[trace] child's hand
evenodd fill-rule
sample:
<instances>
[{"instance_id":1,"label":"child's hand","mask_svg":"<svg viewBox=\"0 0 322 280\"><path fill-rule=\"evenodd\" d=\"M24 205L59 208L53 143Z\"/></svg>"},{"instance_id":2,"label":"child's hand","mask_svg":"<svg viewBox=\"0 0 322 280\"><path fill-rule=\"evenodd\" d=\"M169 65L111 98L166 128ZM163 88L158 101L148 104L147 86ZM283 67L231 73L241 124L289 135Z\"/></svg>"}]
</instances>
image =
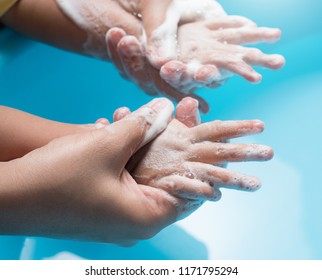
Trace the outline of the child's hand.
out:
<instances>
[{"instance_id":1,"label":"child's hand","mask_svg":"<svg viewBox=\"0 0 322 280\"><path fill-rule=\"evenodd\" d=\"M224 169L228 162L249 161L265 161L271 159L273 155L273 150L267 146L251 144L235 144L226 142L233 138L263 132L264 124L259 121L227 121L223 122L217 121L198 125L200 121L197 108L199 104L194 100L187 98L181 101L177 108L176 119L169 124L166 130L151 143L140 150L133 156L127 167L133 177L137 182L167 191L171 195L181 200L178 206L178 218L186 216L198 208L204 201L209 200L215 201L220 199L221 195L220 188L233 188L238 190L253 191L259 189L260 183L257 178ZM131 112L125 108L115 111L114 120L118 121Z\"/></svg>"},{"instance_id":2,"label":"child's hand","mask_svg":"<svg viewBox=\"0 0 322 280\"><path fill-rule=\"evenodd\" d=\"M269 55L262 53L259 49L243 47L241 44L261 42L272 42L278 40L281 34L279 29L257 27L254 23L245 18L236 16L222 16L215 20L190 23L180 26L178 32L178 56L172 56L173 60L164 64L159 71L148 61L142 45L134 36L129 36L122 30L118 28L111 28L107 35L106 41L111 59L123 76L137 84L147 93L153 95L161 94L173 99L178 102L184 97L189 96L198 100L201 112L207 112L209 107L206 101L194 93L197 88L204 87L214 88L219 86L233 74L237 74L252 82L259 82L262 77L250 65L258 65L272 69L278 69L284 65L285 61L281 55Z\"/></svg>"},{"instance_id":3,"label":"child's hand","mask_svg":"<svg viewBox=\"0 0 322 280\"><path fill-rule=\"evenodd\" d=\"M117 28L111 28L107 34L106 38L107 50L109 56L121 75L126 79L133 81L136 84L148 94L153 95L157 95L161 94L178 102L185 97L191 97L199 101L200 109L204 112L208 112L209 107L206 101L193 93L185 94L172 86L163 79L161 78L159 70L152 66L150 62L148 61L142 45L135 36L127 35L124 30ZM169 67L166 66L162 69L171 71L174 65L169 62ZM185 64L180 62L180 66Z\"/></svg>"},{"instance_id":4,"label":"child's hand","mask_svg":"<svg viewBox=\"0 0 322 280\"><path fill-rule=\"evenodd\" d=\"M161 77L171 85L182 92L190 93L200 86L209 87L213 87L219 85L233 74L239 75L251 82L259 82L262 77L250 66L257 65L273 69L279 69L284 65L285 61L281 55L269 55L262 53L258 48L250 48L241 46L244 44L251 44L261 42L275 42L280 38L281 34L279 29L257 27L255 23L243 17L235 16L222 16L215 19L185 24L178 29L178 61L172 61L167 63L161 67Z\"/></svg>"},{"instance_id":5,"label":"child's hand","mask_svg":"<svg viewBox=\"0 0 322 280\"><path fill-rule=\"evenodd\" d=\"M165 190L172 195L186 200L188 205L183 204L180 215L186 216L187 209L190 213L189 201L194 204L206 200L218 200L221 196L220 188L233 188L239 190L254 191L260 187L260 183L257 178L241 174L221 168L223 165L229 162L248 161L262 161L271 159L273 155L273 150L269 147L260 145L227 143L223 142L233 138L261 132L264 127L262 122L256 121L241 121L221 122L217 121L200 125L194 128L188 128L174 119L162 134L149 145L141 150L135 155L133 161L137 157L142 160L137 163L131 174L137 182L161 189Z\"/></svg>"}]
</instances>

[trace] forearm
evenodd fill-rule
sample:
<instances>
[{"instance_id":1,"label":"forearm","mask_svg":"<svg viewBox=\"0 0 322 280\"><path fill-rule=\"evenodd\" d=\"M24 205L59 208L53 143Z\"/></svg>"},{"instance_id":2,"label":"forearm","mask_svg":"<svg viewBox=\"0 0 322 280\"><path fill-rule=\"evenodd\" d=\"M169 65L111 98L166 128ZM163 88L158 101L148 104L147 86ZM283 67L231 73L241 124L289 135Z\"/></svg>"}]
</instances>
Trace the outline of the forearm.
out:
<instances>
[{"instance_id":1,"label":"forearm","mask_svg":"<svg viewBox=\"0 0 322 280\"><path fill-rule=\"evenodd\" d=\"M105 35L111 27L119 27L125 30L128 34L132 34L139 38L142 34L141 22L131 13L125 10L115 1L96 1L88 3L87 1L69 1L43 0L19 0L1 19L2 23L20 33L32 38L66 50L82 54L98 57L104 59L108 59L106 51Z\"/></svg>"},{"instance_id":2,"label":"forearm","mask_svg":"<svg viewBox=\"0 0 322 280\"><path fill-rule=\"evenodd\" d=\"M51 206L51 200L45 199L46 187L53 185L50 174L52 174L51 170L47 168L48 160L42 160L38 158L33 158L33 155L28 154L28 156L7 162L0 162L0 235L43 235L50 234L45 230L51 213L48 210L57 208L58 213L60 208L54 202ZM51 193L47 196L54 198L54 193ZM45 173L49 170L49 175Z\"/></svg>"},{"instance_id":3,"label":"forearm","mask_svg":"<svg viewBox=\"0 0 322 280\"><path fill-rule=\"evenodd\" d=\"M4 24L20 33L37 40L71 51L107 59L105 37L109 29L113 27L118 27L123 29L127 34L132 35L140 39L144 33L142 27L149 37L154 29L161 25L165 18L166 13L171 0L160 1L156 0L146 0L138 1L133 7L126 2L109 0L103 1L98 0L91 2L84 0L70 0L66 1L52 0L20 0L0 19Z\"/></svg>"},{"instance_id":4,"label":"forearm","mask_svg":"<svg viewBox=\"0 0 322 280\"><path fill-rule=\"evenodd\" d=\"M165 0L161 1L157 0L144 0L142 3L141 11L142 15L142 21L147 37L150 38L153 31L156 29L165 21L168 10L173 1L171 0ZM178 26L170 26L170 27L175 28Z\"/></svg>"},{"instance_id":5,"label":"forearm","mask_svg":"<svg viewBox=\"0 0 322 280\"><path fill-rule=\"evenodd\" d=\"M37 148L42 147L55 138L74 133L84 131L84 127L79 125L75 125L56 122L41 118L21 111L6 107L0 105L0 114L1 118L0 129L0 161L6 161L21 157L22 156Z\"/></svg>"},{"instance_id":6,"label":"forearm","mask_svg":"<svg viewBox=\"0 0 322 280\"><path fill-rule=\"evenodd\" d=\"M0 235L12 235L29 234L26 230L26 226L33 227L31 218L29 218L31 213L29 207L26 206L34 204L28 201L28 196L27 196L30 185L30 177L26 173L27 165L22 170L19 165L19 160L7 162L0 162ZM23 186L23 181L25 185Z\"/></svg>"},{"instance_id":7,"label":"forearm","mask_svg":"<svg viewBox=\"0 0 322 280\"><path fill-rule=\"evenodd\" d=\"M20 0L0 19L2 23L20 33L37 40L71 51L84 54L83 45L86 39L86 33L67 17L59 8L55 0Z\"/></svg>"}]
</instances>

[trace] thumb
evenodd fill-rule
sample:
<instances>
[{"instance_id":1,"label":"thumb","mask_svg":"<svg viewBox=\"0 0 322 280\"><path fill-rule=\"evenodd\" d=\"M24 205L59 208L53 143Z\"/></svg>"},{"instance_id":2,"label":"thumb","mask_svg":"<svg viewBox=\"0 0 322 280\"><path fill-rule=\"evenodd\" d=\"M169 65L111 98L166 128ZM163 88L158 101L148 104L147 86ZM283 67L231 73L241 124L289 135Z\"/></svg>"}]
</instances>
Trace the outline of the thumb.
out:
<instances>
[{"instance_id":1,"label":"thumb","mask_svg":"<svg viewBox=\"0 0 322 280\"><path fill-rule=\"evenodd\" d=\"M159 69L167 62L177 58L177 42L176 38L178 26L180 19L180 15L174 7L171 7L176 4L170 0L162 1L153 1L149 0L144 6L142 10L142 16L143 26L146 33L147 43L147 50L146 50L149 61L155 68Z\"/></svg>"},{"instance_id":2,"label":"thumb","mask_svg":"<svg viewBox=\"0 0 322 280\"><path fill-rule=\"evenodd\" d=\"M199 103L198 100L194 99L190 97L186 97L179 102L176 109L176 119L185 125L190 128L199 125L201 122L201 120L198 107Z\"/></svg>"},{"instance_id":3,"label":"thumb","mask_svg":"<svg viewBox=\"0 0 322 280\"><path fill-rule=\"evenodd\" d=\"M174 107L171 101L165 98L158 98L160 99L155 99L109 127L113 129L114 133L117 137L119 144L119 158L124 166L136 151L148 143L152 140L165 129L172 118L172 114L174 110Z\"/></svg>"}]
</instances>

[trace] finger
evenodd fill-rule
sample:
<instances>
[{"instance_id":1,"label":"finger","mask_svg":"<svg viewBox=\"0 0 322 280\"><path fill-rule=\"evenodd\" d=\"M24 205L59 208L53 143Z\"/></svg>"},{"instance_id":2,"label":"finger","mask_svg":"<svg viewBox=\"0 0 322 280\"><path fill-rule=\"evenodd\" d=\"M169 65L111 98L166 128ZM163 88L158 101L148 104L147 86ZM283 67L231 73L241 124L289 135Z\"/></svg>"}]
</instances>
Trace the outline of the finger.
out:
<instances>
[{"instance_id":1,"label":"finger","mask_svg":"<svg viewBox=\"0 0 322 280\"><path fill-rule=\"evenodd\" d=\"M100 119L96 120L95 124L95 128L101 128L106 126L110 124L108 120L105 118L98 118Z\"/></svg>"},{"instance_id":2,"label":"finger","mask_svg":"<svg viewBox=\"0 0 322 280\"><path fill-rule=\"evenodd\" d=\"M125 107L122 107L116 110L115 111L113 115L113 119L115 123L116 122L122 119L130 114L131 114L131 112L129 108Z\"/></svg>"},{"instance_id":3,"label":"finger","mask_svg":"<svg viewBox=\"0 0 322 280\"><path fill-rule=\"evenodd\" d=\"M176 108L176 119L188 127L193 127L199 125L201 122L201 120L198 108L199 104L199 102L195 99L188 97L186 97L180 101Z\"/></svg>"},{"instance_id":4,"label":"finger","mask_svg":"<svg viewBox=\"0 0 322 280\"><path fill-rule=\"evenodd\" d=\"M221 198L221 193L218 188L213 188L209 183L200 181L200 180L193 178L189 178L193 176L191 172L186 173L181 175L172 175L163 177L156 182L156 187L161 188L165 190L169 193L175 196L183 199L198 200L207 200L216 201Z\"/></svg>"},{"instance_id":5,"label":"finger","mask_svg":"<svg viewBox=\"0 0 322 280\"><path fill-rule=\"evenodd\" d=\"M152 82L151 78L145 68L146 66L146 61L142 47L139 41L133 36L127 36L120 41L118 45L118 51L120 54L122 63L125 70L129 77L131 77L134 82L145 92L150 95L159 95L155 87Z\"/></svg>"},{"instance_id":6,"label":"finger","mask_svg":"<svg viewBox=\"0 0 322 280\"><path fill-rule=\"evenodd\" d=\"M126 30L128 35L133 35L138 38L142 37L143 30L141 21L133 12L129 12L122 3L123 1L109 1L108 4L105 0L107 6L101 6L106 9L109 9L108 14L107 25L117 26L121 29ZM106 24L104 17L106 17L106 13L104 10L100 10L101 7L99 4L94 4L90 3L89 5L96 11L93 15L97 15L99 12L99 17L98 19L100 24ZM129 1L124 1L125 3ZM97 3L99 2L94 2ZM96 27L98 26L93 26Z\"/></svg>"},{"instance_id":7,"label":"finger","mask_svg":"<svg viewBox=\"0 0 322 280\"><path fill-rule=\"evenodd\" d=\"M214 89L219 87L222 86L227 79L223 77L219 69L214 65L205 65L201 67L200 68L195 75L195 80L201 83L204 83L204 86L208 88Z\"/></svg>"},{"instance_id":8,"label":"finger","mask_svg":"<svg viewBox=\"0 0 322 280\"><path fill-rule=\"evenodd\" d=\"M215 164L233 162L256 161L266 161L272 159L274 153L272 148L264 145L246 144L222 143L210 143L205 142L203 143L198 143L194 145L189 150L189 161L196 161L211 164Z\"/></svg>"},{"instance_id":9,"label":"finger","mask_svg":"<svg viewBox=\"0 0 322 280\"><path fill-rule=\"evenodd\" d=\"M243 136L261 133L264 129L264 123L258 120L251 120L247 121L215 121L202 124L193 128L191 128L192 142L197 142L208 141L217 142L232 138L235 138Z\"/></svg>"},{"instance_id":10,"label":"finger","mask_svg":"<svg viewBox=\"0 0 322 280\"><path fill-rule=\"evenodd\" d=\"M215 64L224 69L228 70L233 73L237 74L241 76L247 80L254 83L260 82L262 78L262 76L258 73L250 66L241 59L233 58L228 58L230 59L226 59L218 61L214 60L214 64Z\"/></svg>"},{"instance_id":11,"label":"finger","mask_svg":"<svg viewBox=\"0 0 322 280\"><path fill-rule=\"evenodd\" d=\"M129 77L126 72L123 66L122 59L119 54L117 50L117 46L122 38L126 35L125 31L119 28L114 27L109 30L106 35L107 52L112 62L116 67L123 78L128 79L129 79Z\"/></svg>"},{"instance_id":12,"label":"finger","mask_svg":"<svg viewBox=\"0 0 322 280\"><path fill-rule=\"evenodd\" d=\"M171 121L174 108L172 102L165 98L160 98L153 100L127 116L102 130L102 140L99 141L104 145L104 149L109 153L111 153L111 144L114 153L118 156L118 160L112 168L117 172L123 170L131 157L143 146L152 140L167 127L168 123ZM106 144L106 140L109 139Z\"/></svg>"},{"instance_id":13,"label":"finger","mask_svg":"<svg viewBox=\"0 0 322 280\"><path fill-rule=\"evenodd\" d=\"M197 100L199 104L199 108L200 112L205 113L205 114L209 112L210 108L210 107L207 101L201 97L193 93L189 93L191 94L187 94L186 97L189 97Z\"/></svg>"},{"instance_id":14,"label":"finger","mask_svg":"<svg viewBox=\"0 0 322 280\"><path fill-rule=\"evenodd\" d=\"M146 70L146 63L144 53L142 46L138 40L133 36L124 36L119 42L117 48L123 68L127 75L133 81L142 89L147 93L153 95L157 95L157 92L152 82L148 72Z\"/></svg>"},{"instance_id":15,"label":"finger","mask_svg":"<svg viewBox=\"0 0 322 280\"><path fill-rule=\"evenodd\" d=\"M259 189L261 185L260 181L257 177L245 175L240 173L228 170L223 168L201 163L189 163L190 169L192 170L191 173L195 178L210 185L214 188L227 188L246 191L254 191Z\"/></svg>"},{"instance_id":16,"label":"finger","mask_svg":"<svg viewBox=\"0 0 322 280\"><path fill-rule=\"evenodd\" d=\"M264 42L274 42L280 39L281 35L281 31L279 29L273 28L260 27L256 28L250 27L241 27L243 28L233 29L226 29L220 32L221 33L220 38L222 42L226 42L230 44L234 44L239 45L244 44Z\"/></svg>"},{"instance_id":17,"label":"finger","mask_svg":"<svg viewBox=\"0 0 322 280\"><path fill-rule=\"evenodd\" d=\"M218 69L214 65L196 66L195 63L184 64L182 61L172 60L167 63L161 67L160 71L160 75L163 80L167 82L171 86L179 90L186 94L189 93L194 92L196 89L206 85L211 80L215 79L219 79L220 73Z\"/></svg>"},{"instance_id":18,"label":"finger","mask_svg":"<svg viewBox=\"0 0 322 280\"><path fill-rule=\"evenodd\" d=\"M143 59L144 53L143 55L143 50L140 43L138 41L134 36L124 36L119 42L117 46L117 49L122 57L123 65L125 69L131 77L132 76L137 73L141 74L145 64ZM147 75L142 75L142 79L147 77L145 76Z\"/></svg>"},{"instance_id":19,"label":"finger","mask_svg":"<svg viewBox=\"0 0 322 280\"><path fill-rule=\"evenodd\" d=\"M209 110L209 106L207 102L202 98L198 96L193 93L185 94L174 88L161 79L161 78L158 71L154 68L150 66L149 68L149 72L154 84L158 91L159 92L169 98L178 102L185 97L190 97L198 100L199 104L199 108L202 112L207 113Z\"/></svg>"},{"instance_id":20,"label":"finger","mask_svg":"<svg viewBox=\"0 0 322 280\"><path fill-rule=\"evenodd\" d=\"M246 26L255 27L256 27L256 24L252 21L247 18L240 16L222 16L224 17L220 17L215 20L210 20L212 21L207 22L206 26L210 29L213 30L223 29L230 28L237 28Z\"/></svg>"},{"instance_id":21,"label":"finger","mask_svg":"<svg viewBox=\"0 0 322 280\"><path fill-rule=\"evenodd\" d=\"M161 67L160 74L161 78L167 83L174 89L176 88L185 87L184 82L185 84L184 77L188 70L188 66L180 61L172 60ZM185 95L198 100L199 104L199 108L201 112L206 113L209 111L209 105L205 100L198 96L192 93L187 94L185 93L179 93L179 96L176 92L174 98L178 103ZM210 76L212 75L216 75L216 67L211 65L211 69L207 72L211 72ZM192 83L201 83L196 81L197 82L192 81Z\"/></svg>"},{"instance_id":22,"label":"finger","mask_svg":"<svg viewBox=\"0 0 322 280\"><path fill-rule=\"evenodd\" d=\"M196 72L194 76L194 80L201 83L206 84L210 84L215 81L219 81L221 79L221 75L219 69L214 65L203 65L205 66L201 66Z\"/></svg>"},{"instance_id":23,"label":"finger","mask_svg":"<svg viewBox=\"0 0 322 280\"><path fill-rule=\"evenodd\" d=\"M176 60L168 62L162 66L160 70L160 74L161 78L171 85L179 85L179 84L184 73L186 72L187 68L185 64L180 61L177 61Z\"/></svg>"},{"instance_id":24,"label":"finger","mask_svg":"<svg viewBox=\"0 0 322 280\"><path fill-rule=\"evenodd\" d=\"M258 65L272 69L279 69L283 66L285 65L285 60L283 56L279 55L269 55L265 54L258 49L256 48L244 48L244 50L245 54L244 54L243 58L245 62L251 65Z\"/></svg>"},{"instance_id":25,"label":"finger","mask_svg":"<svg viewBox=\"0 0 322 280\"><path fill-rule=\"evenodd\" d=\"M135 151L139 148L145 145L153 139L166 128L168 124L171 120L174 109L172 102L165 98L159 98L153 100L132 113L116 123L124 124L124 128L121 129L127 136L123 139L125 140L124 147L136 147ZM138 141L139 138L142 141Z\"/></svg>"},{"instance_id":26,"label":"finger","mask_svg":"<svg viewBox=\"0 0 322 280\"><path fill-rule=\"evenodd\" d=\"M147 56L150 62L156 69L160 69L165 63L171 60L176 58L177 54L177 43L176 38L178 26L180 19L180 15L176 13L172 13L169 17L168 11L172 0L166 0L164 1L158 1L158 5L155 5L154 1L147 1L146 5L142 6L142 11L143 19L142 17L143 26L146 32L147 42Z\"/></svg>"}]
</instances>

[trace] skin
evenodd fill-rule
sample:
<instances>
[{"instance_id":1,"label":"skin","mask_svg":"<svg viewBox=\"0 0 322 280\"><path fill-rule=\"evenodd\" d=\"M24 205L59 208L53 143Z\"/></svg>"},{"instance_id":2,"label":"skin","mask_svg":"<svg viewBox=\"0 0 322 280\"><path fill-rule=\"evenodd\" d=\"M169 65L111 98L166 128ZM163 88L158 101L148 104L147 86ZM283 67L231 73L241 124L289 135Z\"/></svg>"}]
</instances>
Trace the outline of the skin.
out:
<instances>
[{"instance_id":1,"label":"skin","mask_svg":"<svg viewBox=\"0 0 322 280\"><path fill-rule=\"evenodd\" d=\"M94 127L90 125L77 125L58 122L45 119L17 110L3 106L0 106L0 115L2 121L0 127L0 161L7 161L21 157L25 155L33 150L48 144L51 140L70 134L84 132L87 128Z\"/></svg>"},{"instance_id":2,"label":"skin","mask_svg":"<svg viewBox=\"0 0 322 280\"><path fill-rule=\"evenodd\" d=\"M46 0L42 1L34 0L20 0L1 19L2 23L18 32L34 39L40 41L53 45L60 48L86 55L102 56L103 59L111 59L106 49L106 34L111 27L111 22L129 34L137 38L142 37L142 25L141 20L133 15L140 13L141 5L143 14L150 14L150 9L154 10L156 4L163 3L161 13L166 11L169 1L138 1L134 8L126 6L126 1L116 1L108 0L103 2L105 9L101 12L105 15L96 21L95 25L98 27L91 34L94 39L93 48L90 54L84 50L83 46L87 38L86 30L78 26L67 16L62 11L58 6L56 0ZM159 71L155 69L149 64L150 73L146 79L143 79L137 84L146 92L153 95L163 94L166 96L171 96L178 101L182 99L182 93L173 88L160 77ZM146 24L152 24L158 27L160 19L156 18L156 23L151 20ZM117 67L123 62L117 61L114 56L113 62ZM127 75L122 71L121 76L126 77ZM105 21L106 17L112 20ZM91 12L89 8L89 17ZM113 45L113 41L109 44Z\"/></svg>"},{"instance_id":3,"label":"skin","mask_svg":"<svg viewBox=\"0 0 322 280\"><path fill-rule=\"evenodd\" d=\"M216 121L199 125L198 117L191 114L189 120L185 119L186 125L176 119L172 120L165 131L148 145L144 147L133 156L127 167L137 182L162 189L185 202L178 205L178 219L186 217L202 205L203 201L218 201L221 197L221 188L230 188L241 191L255 191L261 186L258 178L231 171L225 168L229 162L262 161L270 160L274 154L272 148L264 145L229 143L229 139L260 133L264 130L264 124L259 120L245 121ZM128 108L123 108L114 115L115 122L129 114ZM194 100L186 98L186 102L189 102L192 109ZM179 106L177 114L181 115Z\"/></svg>"},{"instance_id":4,"label":"skin","mask_svg":"<svg viewBox=\"0 0 322 280\"><path fill-rule=\"evenodd\" d=\"M177 90L163 79L159 79L160 75L160 71L151 65L144 53L144 49L138 39L134 36L128 36L121 28L111 28L106 37L108 51L112 61L123 77L137 84L147 93L151 95L156 95L161 94L175 101L179 101L186 97L190 97L198 100L201 111L205 112L209 112L209 106L205 100L193 93L185 94ZM173 64L169 64L166 68L174 74L176 70L173 71ZM185 67L185 64L181 63L179 65ZM173 76L171 74L167 76Z\"/></svg>"},{"instance_id":5,"label":"skin","mask_svg":"<svg viewBox=\"0 0 322 280\"><path fill-rule=\"evenodd\" d=\"M284 58L275 56L274 62L268 63L269 56L262 54L256 49L246 49L240 46L247 42L273 41L278 39L280 35L280 30L265 28L259 28L249 20L241 17L228 16L217 2L211 1L214 12L206 21L204 17L190 18L182 14L161 37L153 32L169 20L166 16L168 9L173 1L141 0L126 1L96 0L95 5L86 4L82 10L83 17L92 19L94 28L88 31L85 27L76 25L58 6L55 0L21 0L0 20L6 25L27 36L67 50L111 60L116 65L122 76L134 82L147 93L153 95L161 94L177 101L187 96L198 99L201 112L209 112L209 106L204 100L195 94L195 90L201 87L208 87L213 88L219 86L230 76L230 72L240 75L252 82L258 82L262 77L252 69L249 65L261 65L265 67L276 69L284 65ZM164 56L160 50L165 49L165 38L172 38L173 56ZM83 46L87 39L87 33L91 35L90 52L86 51ZM198 67L191 68L188 63L196 59L202 63ZM147 36L147 44L142 44L140 40L144 30ZM101 13L99 18L93 16L97 5ZM177 34L179 43L177 47L173 34ZM207 52L203 52L205 44L210 47ZM180 50L180 56L176 55L176 50L179 46ZM118 31L113 31L111 27L119 27ZM189 56L193 49L194 57ZM202 40L195 40L196 36L200 39L200 33ZM197 2L203 4L209 0ZM229 41L228 46L223 42ZM197 35L192 36L197 31Z\"/></svg>"},{"instance_id":6,"label":"skin","mask_svg":"<svg viewBox=\"0 0 322 280\"><path fill-rule=\"evenodd\" d=\"M159 133L160 129L151 134L149 139L145 138L148 132L165 108L172 106L168 100L162 99L153 101L115 124L57 138L46 145L27 154L21 158L0 164L1 179L0 184L0 212L1 234L17 234L120 243L127 243L146 238L173 221L175 216L175 210L173 199L166 192L143 185L137 184L125 168L126 163L139 148L148 142ZM170 121L171 111L166 116L165 121ZM135 213L131 210L133 206L137 209Z\"/></svg>"},{"instance_id":7,"label":"skin","mask_svg":"<svg viewBox=\"0 0 322 280\"><path fill-rule=\"evenodd\" d=\"M46 119L18 110L0 105L0 114L2 121L0 125L0 162L8 161L22 157L30 152L47 144L54 139L71 134L80 133L99 128L110 124L110 122L105 118L98 119L95 124L85 124L81 125L71 124L53 121ZM200 120L197 101L189 98L185 98L178 104L176 112L176 119L187 126L194 126L198 124ZM119 120L130 114L129 108L118 108L114 114L114 118Z\"/></svg>"},{"instance_id":8,"label":"skin","mask_svg":"<svg viewBox=\"0 0 322 280\"><path fill-rule=\"evenodd\" d=\"M113 62L125 78L133 81L151 95L162 94L177 101L187 96L197 99L200 105L200 110L205 113L209 111L209 106L205 100L193 93L195 90L201 87L215 88L221 85L233 74L239 75L251 82L258 83L263 77L250 66L261 66L276 70L281 68L286 62L281 55L266 55L256 48L243 47L242 44L277 41L282 34L279 29L257 27L254 23L244 17L232 16L224 16L216 20L187 23L178 28L178 37L180 56L173 57L161 67L160 63L160 75L167 84L157 82L156 78L159 73L149 62L139 41L133 36L128 35L122 30L118 28L111 28L106 37L109 54ZM193 67L188 64L193 61L198 61L198 65ZM151 79L156 81L150 84ZM194 38L202 38L197 40Z\"/></svg>"},{"instance_id":9,"label":"skin","mask_svg":"<svg viewBox=\"0 0 322 280\"><path fill-rule=\"evenodd\" d=\"M263 77L251 67L253 65L260 66L275 70L281 68L285 62L284 58L280 55L269 55L262 53L258 48L243 47L244 44L252 44L262 42L276 42L280 37L282 32L278 29L257 27L256 24L246 18L234 16L224 16L217 19L186 24L180 27L178 31L179 54L177 62L169 62L161 68L161 76L172 86L177 85L181 91L186 92L192 91L197 87L203 86L212 87L223 82L233 74L237 74L249 81L255 83L259 82ZM166 67L171 67L171 63L176 63L175 67L181 69L170 76ZM189 69L189 62L198 61L199 65Z\"/></svg>"},{"instance_id":10,"label":"skin","mask_svg":"<svg viewBox=\"0 0 322 280\"><path fill-rule=\"evenodd\" d=\"M170 103L166 100L155 100L132 114L127 108L121 108L114 113L115 123L111 124L105 119L99 119L94 126L77 127L83 131L72 130L70 135L59 137L17 159L0 163L0 212L1 234L28 235L106 242L129 245L139 240L151 237L168 225L188 215L205 201L218 199L218 188L231 186L238 189L258 189L258 180L218 168L222 162L244 160L268 160L272 155L272 150L264 146L241 145L237 147L241 152L235 155L228 143L224 146L225 139L260 132L263 128L263 123L256 121L234 122L215 122L199 125L198 101L187 98L179 104L176 115L177 119L172 120L164 132L150 145L146 144L161 131L156 131L148 140L144 136L157 117ZM196 179L185 177L186 168L197 175ZM159 158L156 168L151 168L150 162ZM150 108L149 118L144 117L147 108ZM205 175L210 182L199 182ZM216 149L223 152L221 156L215 156ZM164 153L164 158L160 160L160 148ZM209 150L214 151L214 157L209 156ZM244 154L247 149L253 149L253 152ZM215 163L217 168L209 164Z\"/></svg>"}]
</instances>

